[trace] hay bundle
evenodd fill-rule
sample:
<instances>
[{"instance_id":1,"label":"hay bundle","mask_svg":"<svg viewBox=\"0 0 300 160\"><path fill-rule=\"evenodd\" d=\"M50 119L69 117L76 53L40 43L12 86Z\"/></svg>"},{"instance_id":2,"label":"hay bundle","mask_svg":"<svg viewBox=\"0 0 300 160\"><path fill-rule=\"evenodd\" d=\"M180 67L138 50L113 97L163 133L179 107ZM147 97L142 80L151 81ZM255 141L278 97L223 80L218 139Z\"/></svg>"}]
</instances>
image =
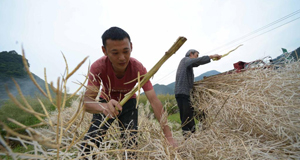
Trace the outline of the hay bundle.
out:
<instances>
[{"instance_id":1,"label":"hay bundle","mask_svg":"<svg viewBox=\"0 0 300 160\"><path fill-rule=\"evenodd\" d=\"M300 127L300 62L298 61L276 69L268 68L260 68L239 73L212 76L195 83L191 100L193 105L197 109L206 111L207 117L205 123L206 130L200 132L194 137L200 142L189 149L197 150L206 157L205 159L216 159L214 158L228 159L296 159L300 157L300 138L299 140Z\"/></svg>"}]
</instances>

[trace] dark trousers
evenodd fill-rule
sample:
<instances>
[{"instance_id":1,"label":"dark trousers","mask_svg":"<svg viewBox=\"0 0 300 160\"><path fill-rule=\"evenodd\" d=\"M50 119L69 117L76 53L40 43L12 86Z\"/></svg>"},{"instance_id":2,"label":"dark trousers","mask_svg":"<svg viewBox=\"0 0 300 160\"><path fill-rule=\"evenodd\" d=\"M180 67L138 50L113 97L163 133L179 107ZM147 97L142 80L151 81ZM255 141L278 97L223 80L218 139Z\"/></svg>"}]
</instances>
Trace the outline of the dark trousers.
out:
<instances>
[{"instance_id":1,"label":"dark trousers","mask_svg":"<svg viewBox=\"0 0 300 160\"><path fill-rule=\"evenodd\" d=\"M190 101L190 97L188 95L180 94L176 94L175 97L179 108L180 116L182 127L183 135L186 136L190 133L194 133L195 131L195 122L193 117L194 115L194 109L191 105Z\"/></svg>"},{"instance_id":2,"label":"dark trousers","mask_svg":"<svg viewBox=\"0 0 300 160\"><path fill-rule=\"evenodd\" d=\"M119 126L121 129L121 137L123 140L123 144L127 149L133 147L138 144L137 143L136 138L138 126L138 110L136 107L136 99L129 99L124 105L123 104L122 111L118 116L118 118ZM89 140L97 146L98 148L101 147L101 143L107 131L112 123L115 119L109 119L100 129L99 127L106 117L104 114L93 114L92 124L89 129L88 132L84 138L84 140ZM89 154L89 152L94 148L86 143L85 143L81 145L83 150L84 149L85 154ZM130 131L129 134L128 134L124 132L126 130L133 130L135 131ZM106 101L100 100L100 102L104 102Z\"/></svg>"}]
</instances>

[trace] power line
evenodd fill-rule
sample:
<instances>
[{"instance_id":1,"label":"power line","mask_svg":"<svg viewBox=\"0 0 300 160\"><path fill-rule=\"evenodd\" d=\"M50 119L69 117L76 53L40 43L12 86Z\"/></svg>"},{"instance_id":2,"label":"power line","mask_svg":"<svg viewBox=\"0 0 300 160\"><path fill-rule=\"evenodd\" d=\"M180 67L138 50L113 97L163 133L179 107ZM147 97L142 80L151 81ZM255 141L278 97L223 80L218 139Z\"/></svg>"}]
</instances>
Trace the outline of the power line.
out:
<instances>
[{"instance_id":1,"label":"power line","mask_svg":"<svg viewBox=\"0 0 300 160\"><path fill-rule=\"evenodd\" d=\"M156 83L160 82L163 78L164 79L170 75L175 71L176 71L176 69L172 71L168 74L164 76L160 79L156 81Z\"/></svg>"},{"instance_id":2,"label":"power line","mask_svg":"<svg viewBox=\"0 0 300 160\"><path fill-rule=\"evenodd\" d=\"M280 27L285 26L283 25L287 25L287 24L299 19L300 17L298 17L294 19L285 23L278 26L269 30L255 36L240 42L241 43L242 43L246 42L250 40L258 37L269 32L279 28ZM219 53L225 50L224 48L223 50L222 50L218 52L215 53ZM230 47L232 47L231 45ZM229 48L228 46L227 48Z\"/></svg>"},{"instance_id":3,"label":"power line","mask_svg":"<svg viewBox=\"0 0 300 160\"><path fill-rule=\"evenodd\" d=\"M241 37L231 41L225 44L214 49L210 51L206 52L206 54L209 53L213 52L220 49L221 48L222 48L240 40L250 36L260 31L276 24L293 16L299 13L300 13L300 9L298 10L293 12L283 17L268 24L264 26L249 33L242 36Z\"/></svg>"},{"instance_id":4,"label":"power line","mask_svg":"<svg viewBox=\"0 0 300 160\"><path fill-rule=\"evenodd\" d=\"M241 37L231 41L223 45L205 53L206 54L210 53L221 48L223 48L228 45L238 41L255 34L256 33L274 25L295 15L299 13L300 13L300 9L298 10L293 12L281 18L266 25L249 33L242 36ZM244 41L240 42L241 43L245 42L258 37L269 32L274 30L287 24L299 19L300 17L298 17L294 19L278 26L260 34L250 38ZM175 69L168 74L164 76L160 79L156 81L156 83L160 82L163 79L173 73L173 72L177 70ZM226 49L224 49L222 50L215 53L218 53L222 51Z\"/></svg>"},{"instance_id":5,"label":"power line","mask_svg":"<svg viewBox=\"0 0 300 160\"><path fill-rule=\"evenodd\" d=\"M285 25L299 19L300 17L298 17L294 19L281 25L269 30L258 35L244 41L242 43L250 40L262 35L276 29Z\"/></svg>"}]
</instances>

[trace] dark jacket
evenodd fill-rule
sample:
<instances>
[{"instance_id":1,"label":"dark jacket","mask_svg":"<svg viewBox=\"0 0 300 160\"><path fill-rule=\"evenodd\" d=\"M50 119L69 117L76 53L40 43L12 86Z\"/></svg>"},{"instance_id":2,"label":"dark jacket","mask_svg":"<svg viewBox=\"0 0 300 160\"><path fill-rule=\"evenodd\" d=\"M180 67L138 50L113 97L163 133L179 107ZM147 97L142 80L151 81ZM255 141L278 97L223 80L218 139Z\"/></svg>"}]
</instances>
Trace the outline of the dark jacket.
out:
<instances>
[{"instance_id":1,"label":"dark jacket","mask_svg":"<svg viewBox=\"0 0 300 160\"><path fill-rule=\"evenodd\" d=\"M190 95L190 92L193 87L194 79L193 67L197 67L200 65L202 65L210 62L210 57L208 56L203 56L198 58L194 58L184 57L180 62L177 71L176 75L175 88L175 95L177 94L181 94Z\"/></svg>"}]
</instances>

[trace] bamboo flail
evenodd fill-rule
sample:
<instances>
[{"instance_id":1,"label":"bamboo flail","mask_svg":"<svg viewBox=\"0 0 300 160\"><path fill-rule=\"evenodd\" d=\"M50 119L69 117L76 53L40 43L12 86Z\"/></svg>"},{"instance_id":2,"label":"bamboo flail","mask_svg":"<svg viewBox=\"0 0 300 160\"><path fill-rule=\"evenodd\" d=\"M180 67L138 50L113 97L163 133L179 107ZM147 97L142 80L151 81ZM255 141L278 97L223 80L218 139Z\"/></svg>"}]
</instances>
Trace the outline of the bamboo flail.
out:
<instances>
[{"instance_id":1,"label":"bamboo flail","mask_svg":"<svg viewBox=\"0 0 300 160\"><path fill-rule=\"evenodd\" d=\"M155 65L151 70L144 75L144 77L140 83L128 93L125 96L121 101L120 104L122 106L134 95L137 90L141 87L156 73L166 60L167 60L183 45L187 39L184 37L179 37L177 40L165 54ZM105 120L101 123L99 127L101 128L106 122L107 121L109 120L109 116L106 116ZM117 110L117 107L116 108Z\"/></svg>"},{"instance_id":2,"label":"bamboo flail","mask_svg":"<svg viewBox=\"0 0 300 160\"><path fill-rule=\"evenodd\" d=\"M133 89L124 97L120 103L121 106L123 106L135 93L138 89L139 86L141 87L156 73L166 60L170 58L185 42L187 39L184 37L179 37L175 43L173 45L165 54L155 65L144 77L140 83L140 84L141 85L137 86Z\"/></svg>"},{"instance_id":3,"label":"bamboo flail","mask_svg":"<svg viewBox=\"0 0 300 160\"><path fill-rule=\"evenodd\" d=\"M228 55L230 55L228 54L234 51L238 48L244 44L240 44L242 45L237 46L235 49L231 50L225 54L224 54L221 56L222 58ZM214 58L211 60L216 61L220 59Z\"/></svg>"}]
</instances>

